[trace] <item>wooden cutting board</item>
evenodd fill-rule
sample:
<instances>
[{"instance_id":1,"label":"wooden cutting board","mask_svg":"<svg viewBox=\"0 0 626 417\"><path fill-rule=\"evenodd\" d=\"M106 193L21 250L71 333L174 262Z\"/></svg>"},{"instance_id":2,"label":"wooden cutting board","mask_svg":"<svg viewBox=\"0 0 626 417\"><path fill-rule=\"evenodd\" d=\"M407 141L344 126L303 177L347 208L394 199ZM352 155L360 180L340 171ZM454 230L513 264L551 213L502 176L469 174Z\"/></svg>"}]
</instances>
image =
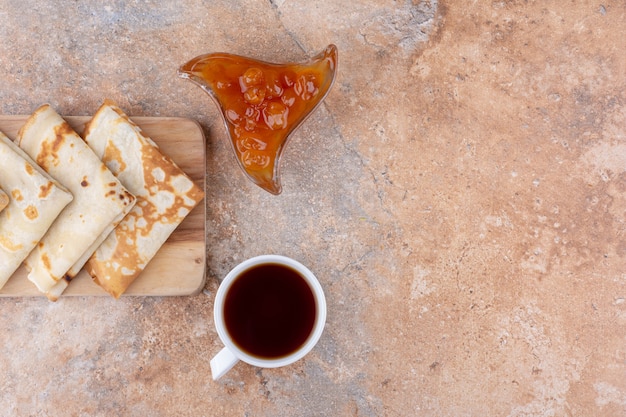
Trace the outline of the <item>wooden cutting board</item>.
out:
<instances>
[{"instance_id":1,"label":"wooden cutting board","mask_svg":"<svg viewBox=\"0 0 626 417\"><path fill-rule=\"evenodd\" d=\"M205 201L202 201L177 228L139 277L128 288L125 295L158 296L173 296L192 295L203 289L205 281L206 248L205 219ZM198 123L190 119L170 117L131 117L145 133L155 141L164 153L172 158L201 188L205 190L205 142L202 130ZM14 274L0 291L0 297L43 296L27 278L25 269L22 265ZM72 282L62 296L109 295L92 281L91 277L83 270ZM0 130L13 140L28 116L0 116ZM67 116L66 120L80 134L90 117L76 116Z\"/></svg>"}]
</instances>

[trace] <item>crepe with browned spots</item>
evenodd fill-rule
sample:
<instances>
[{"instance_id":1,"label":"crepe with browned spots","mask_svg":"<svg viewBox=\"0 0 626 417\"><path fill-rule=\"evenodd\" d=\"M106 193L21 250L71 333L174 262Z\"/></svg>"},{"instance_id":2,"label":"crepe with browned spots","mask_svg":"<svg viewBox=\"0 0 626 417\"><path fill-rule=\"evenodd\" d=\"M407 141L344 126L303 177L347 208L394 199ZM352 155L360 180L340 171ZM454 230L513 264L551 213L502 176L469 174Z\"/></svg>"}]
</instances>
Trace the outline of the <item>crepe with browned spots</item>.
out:
<instances>
[{"instance_id":1,"label":"crepe with browned spots","mask_svg":"<svg viewBox=\"0 0 626 417\"><path fill-rule=\"evenodd\" d=\"M42 169L22 150L0 131L0 186L9 193L10 197L6 195L8 203L5 209L0 212L0 288L3 286L41 239L62 210L72 201L71 193Z\"/></svg>"},{"instance_id":2,"label":"crepe with browned spots","mask_svg":"<svg viewBox=\"0 0 626 417\"><path fill-rule=\"evenodd\" d=\"M74 199L59 216L41 241L24 262L29 270L28 278L52 300L56 300L65 289L98 245L130 210L135 203L135 197L126 189L67 122L48 105L43 105L32 114L18 133L19 145L47 172L72 192Z\"/></svg>"},{"instance_id":3,"label":"crepe with browned spots","mask_svg":"<svg viewBox=\"0 0 626 417\"><path fill-rule=\"evenodd\" d=\"M163 154L155 143L117 106L111 100L106 100L85 128L84 138L87 143L124 185L128 189L137 197L137 203L126 217L96 251L87 263L86 268L96 283L116 298L120 296L133 281L139 275L172 233L197 204L204 198L204 192L170 158Z\"/></svg>"}]
</instances>

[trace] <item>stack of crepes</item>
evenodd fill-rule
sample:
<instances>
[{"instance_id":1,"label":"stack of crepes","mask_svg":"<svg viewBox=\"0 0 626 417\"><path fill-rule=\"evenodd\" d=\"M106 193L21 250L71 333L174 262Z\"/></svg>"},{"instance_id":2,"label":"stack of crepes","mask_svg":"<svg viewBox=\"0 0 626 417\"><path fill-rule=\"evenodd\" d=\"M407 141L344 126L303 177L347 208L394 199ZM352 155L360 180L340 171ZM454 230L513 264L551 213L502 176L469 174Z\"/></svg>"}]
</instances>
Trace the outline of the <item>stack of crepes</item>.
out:
<instances>
[{"instance_id":1,"label":"stack of crepes","mask_svg":"<svg viewBox=\"0 0 626 417\"><path fill-rule=\"evenodd\" d=\"M145 267L172 232L184 218L204 197L203 192L168 158L160 154L158 147L141 133L140 129L111 102L107 100L85 129L85 138L90 137L89 143L78 135L49 105L42 106L31 115L18 133L17 146L4 136L0 134L0 187L5 190L9 200L6 208L0 212L0 289L23 261L28 271L28 278L51 300L56 301L87 262L93 280L117 299ZM111 110L119 117L119 121L111 124L106 116Z\"/></svg>"}]
</instances>

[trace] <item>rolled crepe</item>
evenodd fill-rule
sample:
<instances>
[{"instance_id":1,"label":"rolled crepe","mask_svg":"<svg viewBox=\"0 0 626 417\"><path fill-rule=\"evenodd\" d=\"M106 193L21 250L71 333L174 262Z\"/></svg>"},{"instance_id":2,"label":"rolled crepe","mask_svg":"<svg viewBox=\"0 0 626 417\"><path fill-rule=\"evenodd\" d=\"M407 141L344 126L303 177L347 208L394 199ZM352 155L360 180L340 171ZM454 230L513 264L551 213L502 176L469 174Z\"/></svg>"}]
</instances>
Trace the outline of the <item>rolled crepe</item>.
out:
<instances>
[{"instance_id":1,"label":"rolled crepe","mask_svg":"<svg viewBox=\"0 0 626 417\"><path fill-rule=\"evenodd\" d=\"M169 157L165 156L151 139L144 135L141 129L118 107L111 100L106 100L85 128L85 141L117 177L137 198L137 203L131 211L90 258L85 267L96 283L117 299L143 270L172 233L190 212L204 197L204 193Z\"/></svg>"},{"instance_id":2,"label":"rolled crepe","mask_svg":"<svg viewBox=\"0 0 626 417\"><path fill-rule=\"evenodd\" d=\"M66 274L83 258L86 251L114 224L119 222L135 203L135 197L124 187L65 120L48 105L43 105L32 114L18 133L19 145L47 172L72 192L74 199L55 221L41 241L24 262L29 270L28 278L52 300L56 299L65 288L72 277Z\"/></svg>"},{"instance_id":3,"label":"rolled crepe","mask_svg":"<svg viewBox=\"0 0 626 417\"><path fill-rule=\"evenodd\" d=\"M25 153L0 131L0 186L11 194L9 205L0 213L0 288L3 286L41 239L62 210L72 201L72 196L69 191L44 171Z\"/></svg>"},{"instance_id":4,"label":"rolled crepe","mask_svg":"<svg viewBox=\"0 0 626 417\"><path fill-rule=\"evenodd\" d=\"M4 192L2 188L0 188L0 212L9 204L9 200L8 195Z\"/></svg>"}]
</instances>

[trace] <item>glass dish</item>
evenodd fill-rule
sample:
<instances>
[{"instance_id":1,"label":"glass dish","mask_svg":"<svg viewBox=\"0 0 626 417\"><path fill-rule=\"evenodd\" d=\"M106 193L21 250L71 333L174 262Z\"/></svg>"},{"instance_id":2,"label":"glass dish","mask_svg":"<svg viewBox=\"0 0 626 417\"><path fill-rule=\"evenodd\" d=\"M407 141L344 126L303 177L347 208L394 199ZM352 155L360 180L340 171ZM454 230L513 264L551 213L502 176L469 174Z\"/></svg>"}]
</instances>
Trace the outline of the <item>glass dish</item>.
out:
<instances>
[{"instance_id":1,"label":"glass dish","mask_svg":"<svg viewBox=\"0 0 626 417\"><path fill-rule=\"evenodd\" d=\"M276 64L227 53L213 53L201 55L192 59L179 68L178 75L195 83L207 93L217 105L226 128L232 149L242 170L256 185L273 194L281 194L280 166L281 156L292 134L320 104L328 94L335 80L338 60L337 46L331 44L309 60L299 63Z\"/></svg>"}]
</instances>

